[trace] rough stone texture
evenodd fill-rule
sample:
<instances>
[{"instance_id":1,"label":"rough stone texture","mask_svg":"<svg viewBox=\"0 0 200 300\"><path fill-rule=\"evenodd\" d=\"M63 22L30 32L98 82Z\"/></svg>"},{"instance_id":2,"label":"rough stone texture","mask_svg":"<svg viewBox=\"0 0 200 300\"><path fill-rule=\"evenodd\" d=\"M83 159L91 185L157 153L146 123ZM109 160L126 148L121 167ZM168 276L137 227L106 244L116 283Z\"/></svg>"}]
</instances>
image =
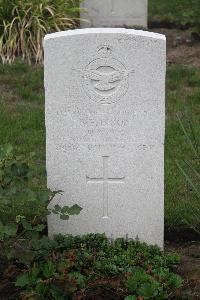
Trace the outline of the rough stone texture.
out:
<instances>
[{"instance_id":1,"label":"rough stone texture","mask_svg":"<svg viewBox=\"0 0 200 300\"><path fill-rule=\"evenodd\" d=\"M126 26L132 27L136 26L147 28L147 0L85 0L80 7L84 9L81 15L81 19L85 20L80 22L81 28L90 27L128 27ZM88 22L84 21L87 20Z\"/></svg>"},{"instance_id":2,"label":"rough stone texture","mask_svg":"<svg viewBox=\"0 0 200 300\"><path fill-rule=\"evenodd\" d=\"M157 244L163 247L164 199L164 167L165 79L166 41L163 35L143 31L120 29L83 29L46 35L44 43L45 57L46 128L46 151L48 186L54 190L64 190L63 194L56 197L55 202L64 205L79 204L83 209L80 215L72 217L69 221L61 221L56 214L49 217L49 234L61 233L82 234L91 232L96 233L105 233L110 237L122 237L137 238L150 244Z\"/></svg>"}]
</instances>

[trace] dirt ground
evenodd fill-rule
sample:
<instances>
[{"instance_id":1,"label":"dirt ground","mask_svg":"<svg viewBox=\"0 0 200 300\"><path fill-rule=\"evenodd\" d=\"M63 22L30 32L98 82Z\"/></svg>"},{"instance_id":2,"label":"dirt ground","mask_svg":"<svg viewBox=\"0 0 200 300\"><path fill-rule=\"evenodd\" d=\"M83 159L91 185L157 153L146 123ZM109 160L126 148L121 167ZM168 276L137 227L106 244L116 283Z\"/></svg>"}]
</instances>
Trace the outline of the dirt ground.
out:
<instances>
[{"instance_id":1,"label":"dirt ground","mask_svg":"<svg viewBox=\"0 0 200 300\"><path fill-rule=\"evenodd\" d=\"M184 277L184 285L182 293L181 299L186 299L190 300L196 299L200 299L200 242L180 243L174 243L170 242L165 244L165 251L170 251L178 253L181 257L181 262L179 266L173 271L177 272L183 279Z\"/></svg>"},{"instance_id":2,"label":"dirt ground","mask_svg":"<svg viewBox=\"0 0 200 300\"><path fill-rule=\"evenodd\" d=\"M164 34L165 34L167 39L167 63L170 64L178 63L193 66L200 68L200 41L198 37L196 37L195 33L191 33L191 31L187 31L172 29L167 29L163 28L155 29L153 28L149 30L151 31Z\"/></svg>"}]
</instances>

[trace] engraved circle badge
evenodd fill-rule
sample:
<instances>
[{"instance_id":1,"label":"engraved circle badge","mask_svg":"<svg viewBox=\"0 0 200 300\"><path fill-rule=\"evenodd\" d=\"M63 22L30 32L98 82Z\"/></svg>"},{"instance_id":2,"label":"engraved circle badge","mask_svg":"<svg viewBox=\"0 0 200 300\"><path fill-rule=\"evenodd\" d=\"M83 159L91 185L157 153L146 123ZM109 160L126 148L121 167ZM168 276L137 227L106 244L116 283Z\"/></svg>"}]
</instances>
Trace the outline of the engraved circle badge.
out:
<instances>
[{"instance_id":1,"label":"engraved circle badge","mask_svg":"<svg viewBox=\"0 0 200 300\"><path fill-rule=\"evenodd\" d=\"M82 84L85 91L91 100L103 105L107 105L115 103L121 99L124 96L128 89L129 84L128 81L129 74L134 71L127 70L123 63L118 60L112 56L113 49L108 45L104 45L97 48L97 59L93 60L86 66L85 70L81 72L82 80Z\"/></svg>"}]
</instances>

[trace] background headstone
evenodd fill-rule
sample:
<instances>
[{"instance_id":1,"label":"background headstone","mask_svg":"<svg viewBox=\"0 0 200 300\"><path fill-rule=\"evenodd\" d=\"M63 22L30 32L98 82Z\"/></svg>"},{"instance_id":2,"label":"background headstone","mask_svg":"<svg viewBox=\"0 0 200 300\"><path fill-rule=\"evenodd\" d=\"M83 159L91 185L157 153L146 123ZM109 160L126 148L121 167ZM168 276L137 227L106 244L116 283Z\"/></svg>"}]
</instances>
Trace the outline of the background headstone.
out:
<instances>
[{"instance_id":1,"label":"background headstone","mask_svg":"<svg viewBox=\"0 0 200 300\"><path fill-rule=\"evenodd\" d=\"M147 0L85 0L80 6L85 10L81 14L81 20L80 24L81 28L92 27L140 27L147 28L147 7L148 5ZM84 20L88 20L88 22L82 21Z\"/></svg>"},{"instance_id":2,"label":"background headstone","mask_svg":"<svg viewBox=\"0 0 200 300\"><path fill-rule=\"evenodd\" d=\"M51 34L46 36L44 41L45 59L46 126L46 153L48 185L52 190L63 190L63 195L56 196L55 203L66 205L79 204L83 209L79 215L73 217L68 221L61 221L57 216L52 214L49 218L49 234L61 233L65 234L104 233L108 236L137 238L150 244L163 245L164 207L164 152L165 98L166 41L163 35L143 31L120 29L84 29Z\"/></svg>"}]
</instances>

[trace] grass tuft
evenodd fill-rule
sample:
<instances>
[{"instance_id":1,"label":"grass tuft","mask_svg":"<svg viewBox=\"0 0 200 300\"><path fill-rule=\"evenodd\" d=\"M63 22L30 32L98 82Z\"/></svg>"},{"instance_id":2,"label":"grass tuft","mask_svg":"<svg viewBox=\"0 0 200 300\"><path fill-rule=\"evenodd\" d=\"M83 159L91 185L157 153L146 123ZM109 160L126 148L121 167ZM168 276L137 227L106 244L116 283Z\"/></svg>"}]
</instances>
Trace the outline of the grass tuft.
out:
<instances>
[{"instance_id":1,"label":"grass tuft","mask_svg":"<svg viewBox=\"0 0 200 300\"><path fill-rule=\"evenodd\" d=\"M25 0L0 0L0 56L3 63L12 63L15 59L19 57L31 64L33 61L38 64L41 64L43 60L43 47L42 42L45 34L49 33L73 28L75 27L79 11L79 1L77 0L32 0L33 1Z\"/></svg>"}]
</instances>

